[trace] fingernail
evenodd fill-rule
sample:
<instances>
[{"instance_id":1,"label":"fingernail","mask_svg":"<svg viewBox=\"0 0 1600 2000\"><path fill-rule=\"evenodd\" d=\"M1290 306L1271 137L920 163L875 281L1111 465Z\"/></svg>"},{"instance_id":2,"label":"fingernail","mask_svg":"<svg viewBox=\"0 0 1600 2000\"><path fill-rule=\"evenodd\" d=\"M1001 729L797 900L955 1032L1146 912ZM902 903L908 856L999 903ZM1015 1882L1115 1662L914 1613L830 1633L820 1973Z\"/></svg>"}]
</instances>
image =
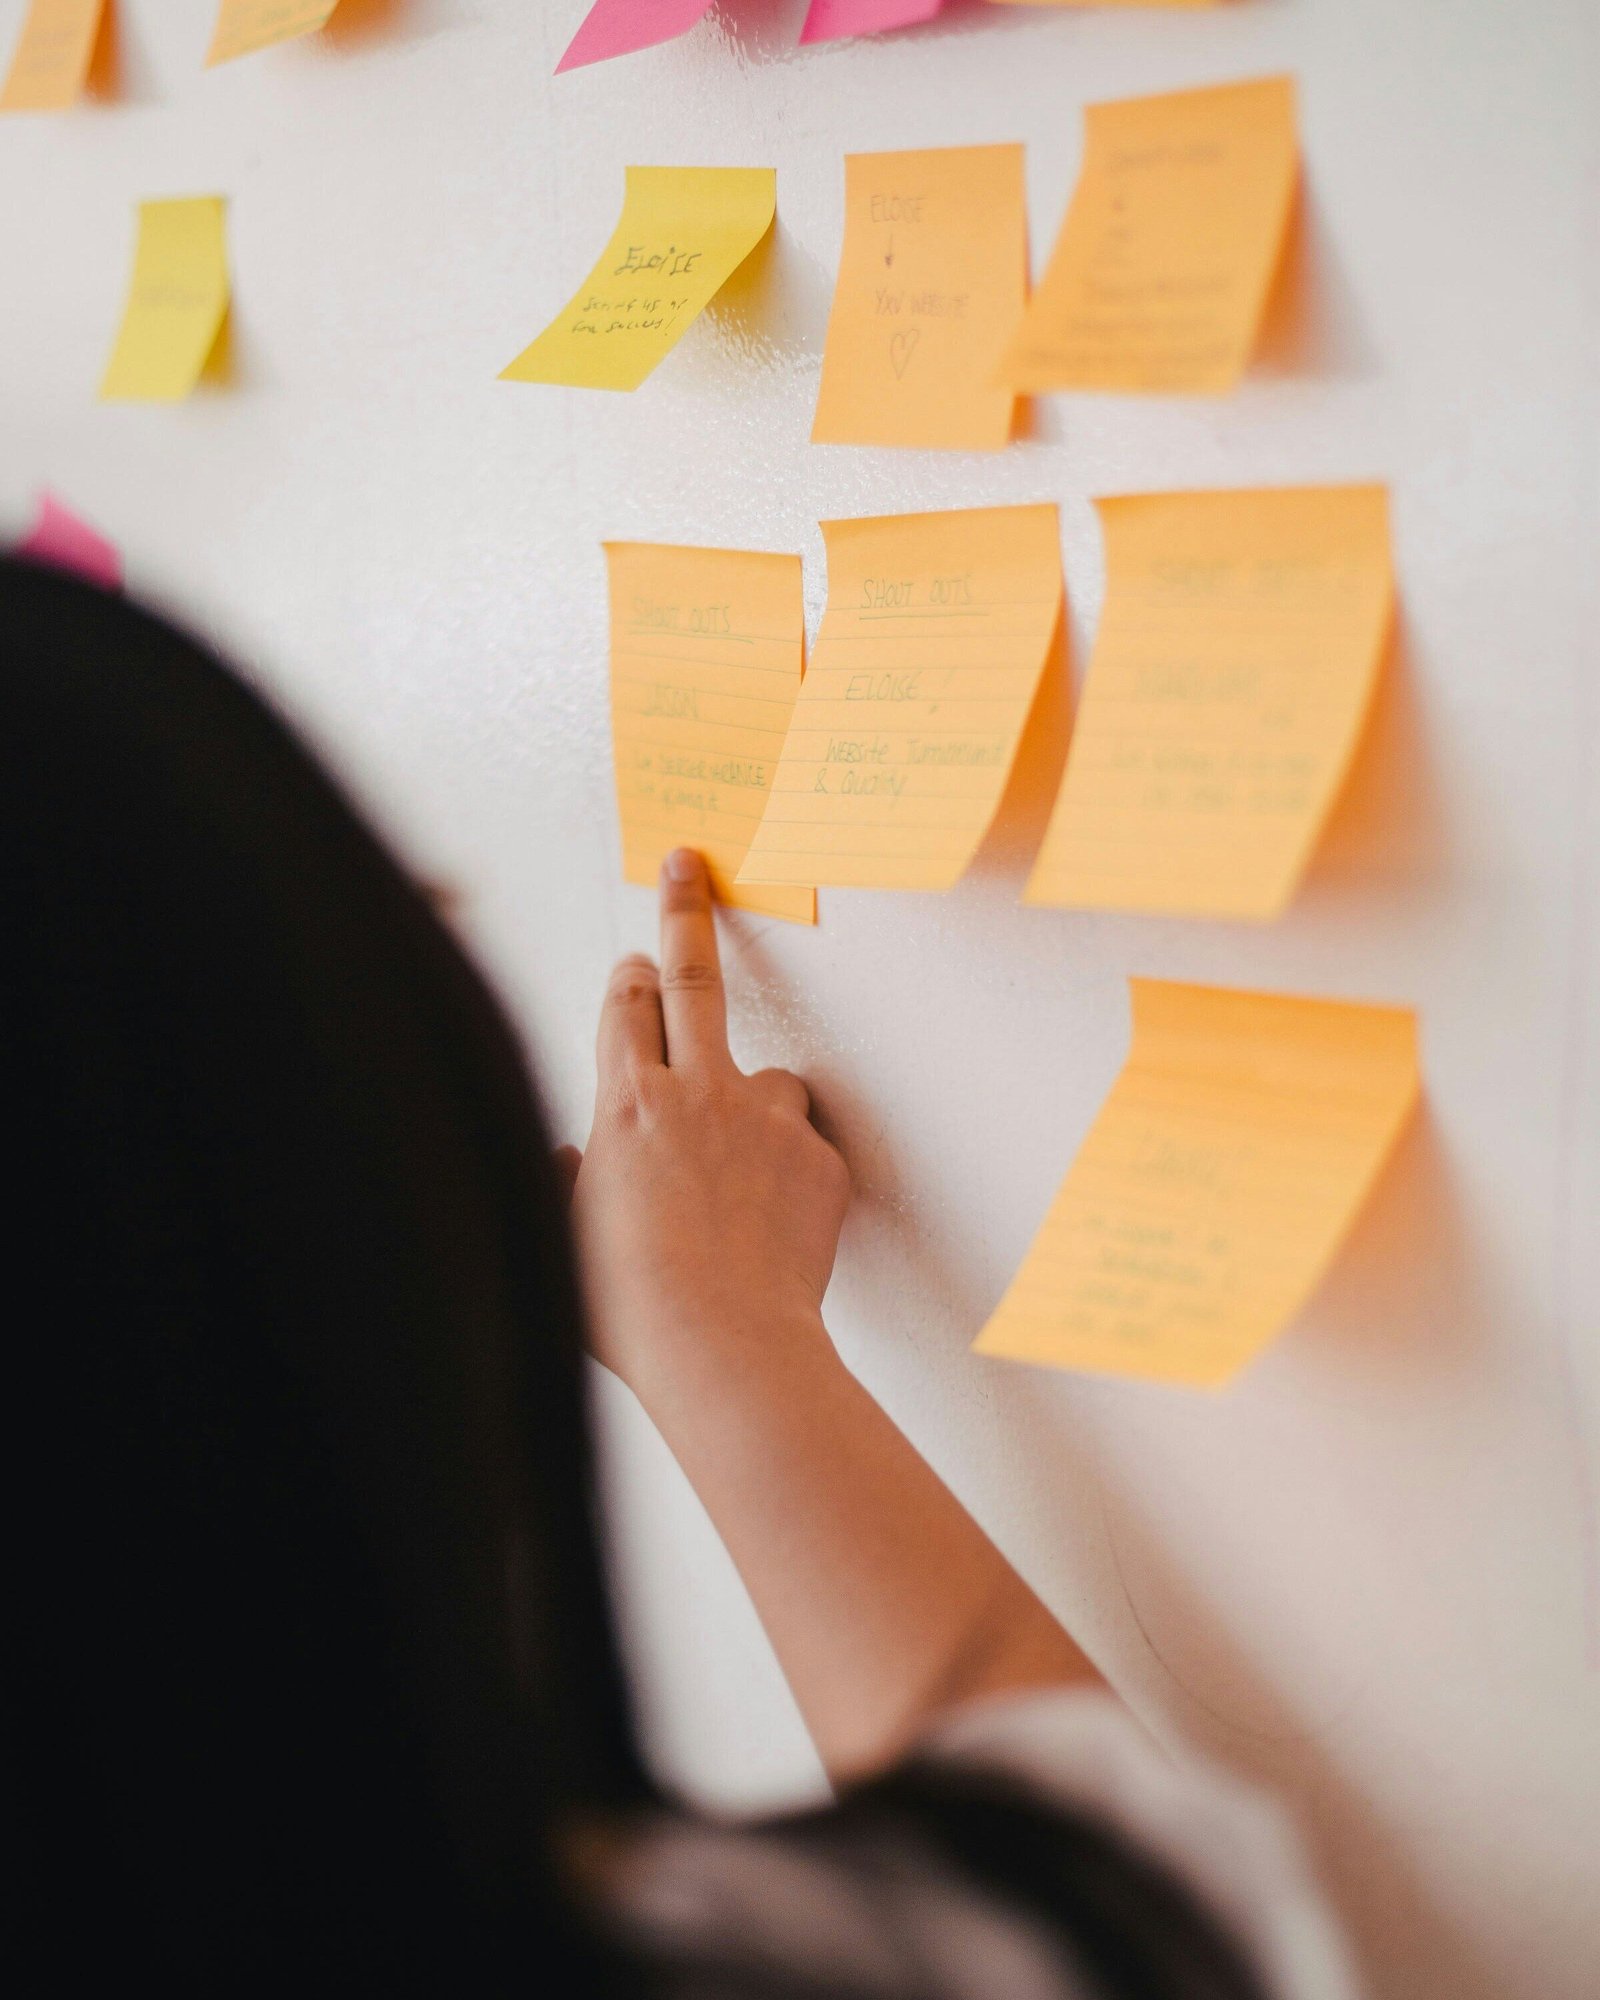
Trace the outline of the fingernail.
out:
<instances>
[{"instance_id":1,"label":"fingernail","mask_svg":"<svg viewBox=\"0 0 1600 2000\"><path fill-rule=\"evenodd\" d=\"M669 853L665 865L665 871L669 878L680 883L692 882L698 878L702 865L699 855L692 849L681 847Z\"/></svg>"}]
</instances>

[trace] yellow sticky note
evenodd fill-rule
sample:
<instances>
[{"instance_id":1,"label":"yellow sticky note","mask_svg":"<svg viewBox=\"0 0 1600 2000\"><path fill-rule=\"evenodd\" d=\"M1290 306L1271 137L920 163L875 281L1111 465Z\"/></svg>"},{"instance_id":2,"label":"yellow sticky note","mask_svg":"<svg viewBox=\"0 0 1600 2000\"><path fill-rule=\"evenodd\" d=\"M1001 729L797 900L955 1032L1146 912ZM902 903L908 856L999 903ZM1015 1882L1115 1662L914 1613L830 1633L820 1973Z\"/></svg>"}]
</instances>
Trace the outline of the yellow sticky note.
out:
<instances>
[{"instance_id":1,"label":"yellow sticky note","mask_svg":"<svg viewBox=\"0 0 1600 2000\"><path fill-rule=\"evenodd\" d=\"M66 109L81 95L90 69L101 23L104 0L34 0L25 19L0 99L0 111Z\"/></svg>"},{"instance_id":2,"label":"yellow sticky note","mask_svg":"<svg viewBox=\"0 0 1600 2000\"><path fill-rule=\"evenodd\" d=\"M122 322L99 392L105 400L176 401L193 390L222 330L230 299L224 234L225 198L206 196L140 202L134 269Z\"/></svg>"},{"instance_id":3,"label":"yellow sticky note","mask_svg":"<svg viewBox=\"0 0 1600 2000\"><path fill-rule=\"evenodd\" d=\"M666 853L683 844L704 854L718 898L737 907L811 924L817 919L813 887L750 888L734 884L770 790L803 671L804 631L801 568L799 556L634 543L609 543L613 756L626 880L653 886Z\"/></svg>"},{"instance_id":4,"label":"yellow sticky note","mask_svg":"<svg viewBox=\"0 0 1600 2000\"><path fill-rule=\"evenodd\" d=\"M206 61L207 66L214 66L262 49L322 29L333 13L339 0L221 0Z\"/></svg>"},{"instance_id":5,"label":"yellow sticky note","mask_svg":"<svg viewBox=\"0 0 1600 2000\"><path fill-rule=\"evenodd\" d=\"M622 215L614 234L583 285L545 331L503 371L500 379L630 391L643 382L773 225L776 179L773 169L629 167Z\"/></svg>"},{"instance_id":6,"label":"yellow sticky note","mask_svg":"<svg viewBox=\"0 0 1600 2000\"><path fill-rule=\"evenodd\" d=\"M1387 496L1379 485L1150 495L1099 501L1107 554L1106 598L1062 784L1025 897L1031 903L1262 920L1280 915L1292 897L1346 772L1370 706L1395 607Z\"/></svg>"},{"instance_id":7,"label":"yellow sticky note","mask_svg":"<svg viewBox=\"0 0 1600 2000\"><path fill-rule=\"evenodd\" d=\"M1408 1009L1303 999L1134 979L1131 1051L1015 1278L976 1343L978 1352L1058 1367L1206 1387L1223 1384L1291 1320L1323 1276L1417 1100L1420 1088L1415 1015Z\"/></svg>"},{"instance_id":8,"label":"yellow sticky note","mask_svg":"<svg viewBox=\"0 0 1600 2000\"><path fill-rule=\"evenodd\" d=\"M1011 389L996 384L996 371L1026 304L1027 251L1023 151L1018 145L847 155L844 242L828 330L813 441L982 450L1002 448L1010 438L1014 405Z\"/></svg>"},{"instance_id":9,"label":"yellow sticky note","mask_svg":"<svg viewBox=\"0 0 1600 2000\"><path fill-rule=\"evenodd\" d=\"M1236 385L1254 348L1266 300L1282 253L1299 172L1293 80L1281 77L1088 107L1084 164L1058 243L1003 366L1002 377L1018 390L1085 390L1166 393L1222 393Z\"/></svg>"},{"instance_id":10,"label":"yellow sticky note","mask_svg":"<svg viewBox=\"0 0 1600 2000\"><path fill-rule=\"evenodd\" d=\"M824 522L830 596L769 800L739 881L925 889L945 889L959 878L990 825L1012 765L1062 607L1057 510L1042 505Z\"/></svg>"}]
</instances>

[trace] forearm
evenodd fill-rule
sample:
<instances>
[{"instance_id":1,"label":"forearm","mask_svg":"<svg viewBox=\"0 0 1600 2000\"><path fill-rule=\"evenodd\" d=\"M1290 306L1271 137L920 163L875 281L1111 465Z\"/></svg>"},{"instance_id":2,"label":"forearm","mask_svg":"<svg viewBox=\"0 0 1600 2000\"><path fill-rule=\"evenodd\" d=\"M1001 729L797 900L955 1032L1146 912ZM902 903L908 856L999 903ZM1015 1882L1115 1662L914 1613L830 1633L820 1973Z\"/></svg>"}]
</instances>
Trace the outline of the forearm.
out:
<instances>
[{"instance_id":1,"label":"forearm","mask_svg":"<svg viewBox=\"0 0 1600 2000\"><path fill-rule=\"evenodd\" d=\"M818 1317L698 1346L642 1391L652 1416L694 1486L736 1563L830 1775L846 1780L889 1762L946 1707L983 1695L1035 1685L1099 1682L1090 1663L942 1481L839 1359Z\"/></svg>"}]
</instances>

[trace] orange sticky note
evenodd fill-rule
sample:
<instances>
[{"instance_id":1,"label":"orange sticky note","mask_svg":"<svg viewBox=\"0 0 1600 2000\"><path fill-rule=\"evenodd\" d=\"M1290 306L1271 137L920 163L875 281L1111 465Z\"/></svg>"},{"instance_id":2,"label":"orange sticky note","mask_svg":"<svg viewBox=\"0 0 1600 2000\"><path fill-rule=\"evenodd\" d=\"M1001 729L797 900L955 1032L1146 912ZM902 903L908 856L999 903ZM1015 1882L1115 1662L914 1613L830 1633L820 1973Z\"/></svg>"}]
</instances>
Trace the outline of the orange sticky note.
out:
<instances>
[{"instance_id":1,"label":"orange sticky note","mask_svg":"<svg viewBox=\"0 0 1600 2000\"><path fill-rule=\"evenodd\" d=\"M812 440L822 442L985 450L1002 448L1010 438L1014 405L1011 389L996 384L996 370L1026 304L1027 251L1022 147L999 145L846 156L845 233L825 352Z\"/></svg>"},{"instance_id":2,"label":"orange sticky note","mask_svg":"<svg viewBox=\"0 0 1600 2000\"><path fill-rule=\"evenodd\" d=\"M1056 249L1003 365L1002 377L1018 390L1085 390L1166 393L1222 393L1235 386L1249 360L1285 240L1299 171L1293 80L1278 78L1089 106L1084 163Z\"/></svg>"},{"instance_id":3,"label":"orange sticky note","mask_svg":"<svg viewBox=\"0 0 1600 2000\"><path fill-rule=\"evenodd\" d=\"M1106 599L1061 788L1024 899L1033 903L1262 920L1279 916L1291 900L1348 767L1371 702L1395 608L1387 495L1379 485L1162 494L1099 501L1107 554Z\"/></svg>"},{"instance_id":4,"label":"orange sticky note","mask_svg":"<svg viewBox=\"0 0 1600 2000\"><path fill-rule=\"evenodd\" d=\"M733 906L806 923L817 920L812 886L750 887L734 883L773 782L803 669L804 631L801 568L799 556L635 543L607 543L611 621L611 702L614 766L626 881L653 886L666 853L683 844L705 855L717 897Z\"/></svg>"},{"instance_id":5,"label":"orange sticky note","mask_svg":"<svg viewBox=\"0 0 1600 2000\"><path fill-rule=\"evenodd\" d=\"M34 0L25 19L0 99L0 111L53 110L69 108L82 94L91 64L102 19L104 0Z\"/></svg>"},{"instance_id":6,"label":"orange sticky note","mask_svg":"<svg viewBox=\"0 0 1600 2000\"><path fill-rule=\"evenodd\" d=\"M332 15L339 0L221 0L205 65L214 66L270 46L322 29Z\"/></svg>"},{"instance_id":7,"label":"orange sticky note","mask_svg":"<svg viewBox=\"0 0 1600 2000\"><path fill-rule=\"evenodd\" d=\"M990 824L1007 780L1062 608L1057 510L1042 505L824 522L830 596L769 800L739 880L942 890L959 879Z\"/></svg>"},{"instance_id":8,"label":"orange sticky note","mask_svg":"<svg viewBox=\"0 0 1600 2000\"><path fill-rule=\"evenodd\" d=\"M1285 1327L1323 1277L1417 1100L1420 1088L1415 1015L1408 1010L1133 979L1131 1051L1010 1287L975 1344L978 1352L1053 1366L1203 1387L1221 1385Z\"/></svg>"}]
</instances>

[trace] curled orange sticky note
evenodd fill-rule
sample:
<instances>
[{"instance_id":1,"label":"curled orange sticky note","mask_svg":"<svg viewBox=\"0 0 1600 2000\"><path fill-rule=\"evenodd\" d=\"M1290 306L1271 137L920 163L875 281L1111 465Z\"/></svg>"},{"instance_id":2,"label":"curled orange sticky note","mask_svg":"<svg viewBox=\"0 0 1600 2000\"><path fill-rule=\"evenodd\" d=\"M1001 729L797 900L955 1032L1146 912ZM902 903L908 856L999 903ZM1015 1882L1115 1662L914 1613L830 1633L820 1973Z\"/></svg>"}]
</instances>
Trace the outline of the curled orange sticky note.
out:
<instances>
[{"instance_id":1,"label":"curled orange sticky note","mask_svg":"<svg viewBox=\"0 0 1600 2000\"><path fill-rule=\"evenodd\" d=\"M739 877L740 882L943 889L961 877L995 815L1062 611L1057 509L1040 505L824 522L829 586L828 603L764 814Z\"/></svg>"},{"instance_id":2,"label":"curled orange sticky note","mask_svg":"<svg viewBox=\"0 0 1600 2000\"><path fill-rule=\"evenodd\" d=\"M1331 1262L1420 1095L1416 1018L1410 1010L1133 979L1131 1051L1012 1282L975 1345L978 1352L1057 1367L1198 1386L1222 1385L1292 1320Z\"/></svg>"},{"instance_id":3,"label":"curled orange sticky note","mask_svg":"<svg viewBox=\"0 0 1600 2000\"><path fill-rule=\"evenodd\" d=\"M805 633L799 556L639 543L608 543L611 617L611 705L614 769L626 880L651 886L668 851L683 844L704 854L717 898L734 906L807 923L815 922L816 900L812 886L751 887L735 881L770 792L802 673Z\"/></svg>"},{"instance_id":4,"label":"curled orange sticky note","mask_svg":"<svg viewBox=\"0 0 1600 2000\"><path fill-rule=\"evenodd\" d=\"M1001 370L1002 378L1018 390L1088 390L1161 393L1222 393L1235 386L1254 348L1268 294L1282 254L1299 174L1294 88L1290 78L1276 78L1089 106L1083 167L1058 243Z\"/></svg>"},{"instance_id":5,"label":"curled orange sticky note","mask_svg":"<svg viewBox=\"0 0 1600 2000\"><path fill-rule=\"evenodd\" d=\"M102 22L105 0L33 0L25 19L0 98L0 111L65 109L77 101L86 84Z\"/></svg>"},{"instance_id":6,"label":"curled orange sticky note","mask_svg":"<svg viewBox=\"0 0 1600 2000\"><path fill-rule=\"evenodd\" d=\"M1395 607L1387 496L1383 487L1365 485L1130 496L1099 501L1107 558L1107 593L1060 792L1025 896L1028 902L1264 921L1282 914L1297 886L1351 761L1374 691Z\"/></svg>"}]
</instances>

